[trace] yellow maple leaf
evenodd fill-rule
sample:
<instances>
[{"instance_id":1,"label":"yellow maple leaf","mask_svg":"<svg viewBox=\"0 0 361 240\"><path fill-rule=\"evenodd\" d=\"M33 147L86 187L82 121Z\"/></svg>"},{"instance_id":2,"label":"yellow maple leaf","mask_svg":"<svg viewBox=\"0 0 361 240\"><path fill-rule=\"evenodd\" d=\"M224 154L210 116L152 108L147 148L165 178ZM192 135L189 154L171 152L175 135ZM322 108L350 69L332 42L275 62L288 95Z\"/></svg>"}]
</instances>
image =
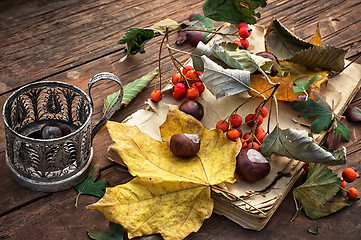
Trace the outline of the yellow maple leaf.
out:
<instances>
[{"instance_id":1,"label":"yellow maple leaf","mask_svg":"<svg viewBox=\"0 0 361 240\"><path fill-rule=\"evenodd\" d=\"M138 236L160 233L164 239L183 239L192 232L198 231L205 219L210 217L213 209L213 201L210 196L211 186L226 182L235 182L234 174L236 159L241 147L240 142L233 142L226 139L221 131L217 129L208 130L195 118L178 110L176 106L170 105L166 121L161 125L160 130L163 141L157 141L141 131L136 127L109 121L107 127L114 143L109 149L117 152L121 159L113 159L119 162L124 162L128 167L129 171L135 178L126 184L107 189L103 198L96 203L87 207L102 211L108 220L121 224L128 232L130 238ZM180 158L171 153L168 142L171 136L177 133L197 133L201 140L201 146L197 156L190 158Z\"/></svg>"},{"instance_id":2,"label":"yellow maple leaf","mask_svg":"<svg viewBox=\"0 0 361 240\"><path fill-rule=\"evenodd\" d=\"M279 87L275 93L275 95L278 100L291 102L298 99L299 96L303 96L305 93L296 93L293 91L294 81L300 78L308 76L310 79L316 75L321 76L314 82L313 82L308 90L309 95L312 99L317 100L314 94L314 90L320 93L322 92L322 84L328 80L328 71L317 71L311 70L304 66L298 64L285 61L280 61L280 65L286 74L286 77L269 77L273 83L280 83ZM260 74L252 74L250 79L250 83L251 87L259 92L264 92L263 96L268 97L272 93L273 89L271 89L272 85ZM258 96L258 94L251 90L248 90L249 94L253 96Z\"/></svg>"}]
</instances>

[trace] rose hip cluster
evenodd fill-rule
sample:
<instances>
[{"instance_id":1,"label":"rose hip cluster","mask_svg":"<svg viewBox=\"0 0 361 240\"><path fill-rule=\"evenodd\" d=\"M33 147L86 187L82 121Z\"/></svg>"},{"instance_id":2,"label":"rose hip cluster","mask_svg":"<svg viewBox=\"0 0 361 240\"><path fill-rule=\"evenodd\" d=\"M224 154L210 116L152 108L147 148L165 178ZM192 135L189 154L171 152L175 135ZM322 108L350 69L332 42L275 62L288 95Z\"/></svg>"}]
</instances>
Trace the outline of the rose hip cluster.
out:
<instances>
[{"instance_id":1,"label":"rose hip cluster","mask_svg":"<svg viewBox=\"0 0 361 240\"><path fill-rule=\"evenodd\" d=\"M174 87L172 94L175 100L182 100L185 96L189 99L197 99L201 93L203 93L205 89L205 87L200 77L203 73L198 71L195 71L193 67L189 65L186 65L182 70L182 75L178 73L172 76L172 83Z\"/></svg>"},{"instance_id":2,"label":"rose hip cluster","mask_svg":"<svg viewBox=\"0 0 361 240\"><path fill-rule=\"evenodd\" d=\"M263 123L263 119L268 115L268 109L264 106L260 106L255 109L255 113L251 113L246 116L244 125L245 124L252 130L243 134L241 127L243 122L242 118L239 114L235 113L230 116L224 120L217 121L216 128L221 130L226 133L226 137L230 140L235 141L239 138L242 143L242 148L253 149L260 151L260 146L263 142L267 135L267 134L263 129L261 125Z\"/></svg>"},{"instance_id":3,"label":"rose hip cluster","mask_svg":"<svg viewBox=\"0 0 361 240\"><path fill-rule=\"evenodd\" d=\"M239 40L234 40L233 42L237 44L238 44L239 48L242 49L247 49L249 46L249 41L247 39L251 34L252 31L246 23L240 23L238 26L238 34L241 39Z\"/></svg>"},{"instance_id":4,"label":"rose hip cluster","mask_svg":"<svg viewBox=\"0 0 361 240\"><path fill-rule=\"evenodd\" d=\"M204 92L205 87L200 77L203 73L195 70L192 66L188 65L182 69L182 74L178 73L174 75L171 80L174 87L172 94L175 100L181 100L185 97L193 100L198 98L200 94ZM151 100L154 102L159 102L163 97L163 96L160 90L154 90L151 94Z\"/></svg>"}]
</instances>

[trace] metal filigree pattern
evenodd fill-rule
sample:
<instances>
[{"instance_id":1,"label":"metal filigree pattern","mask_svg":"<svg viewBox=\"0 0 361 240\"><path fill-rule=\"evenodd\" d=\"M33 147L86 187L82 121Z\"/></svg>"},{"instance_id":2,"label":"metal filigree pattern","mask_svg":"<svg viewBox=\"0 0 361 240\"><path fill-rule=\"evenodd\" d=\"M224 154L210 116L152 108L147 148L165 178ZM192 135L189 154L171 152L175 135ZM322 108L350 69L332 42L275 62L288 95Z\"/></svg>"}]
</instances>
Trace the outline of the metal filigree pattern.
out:
<instances>
[{"instance_id":1,"label":"metal filigree pattern","mask_svg":"<svg viewBox=\"0 0 361 240\"><path fill-rule=\"evenodd\" d=\"M10 163L12 168L25 178L33 179L39 181L54 181L65 178L72 174L74 174L86 164L89 158L91 149L91 104L88 96L82 91L69 84L50 82L41 82L43 83L32 84L25 88L21 89L10 97L7 102L4 111L4 119L6 123L7 158ZM46 124L55 122L66 124L70 127L72 133L57 139L37 139L30 137L32 133L39 131Z\"/></svg>"}]
</instances>

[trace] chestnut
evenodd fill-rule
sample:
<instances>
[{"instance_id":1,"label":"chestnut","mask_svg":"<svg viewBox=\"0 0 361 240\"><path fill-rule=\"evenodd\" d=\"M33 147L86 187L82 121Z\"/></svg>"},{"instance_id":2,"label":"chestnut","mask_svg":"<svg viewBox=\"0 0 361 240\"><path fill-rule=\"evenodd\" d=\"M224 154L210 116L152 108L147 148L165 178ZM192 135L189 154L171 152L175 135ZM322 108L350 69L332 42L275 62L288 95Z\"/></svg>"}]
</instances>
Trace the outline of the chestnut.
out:
<instances>
[{"instance_id":1,"label":"chestnut","mask_svg":"<svg viewBox=\"0 0 361 240\"><path fill-rule=\"evenodd\" d=\"M196 134L179 133L181 134L176 134L171 137L170 142L170 149L174 155L181 157L194 157L198 152L200 148L200 139L198 135Z\"/></svg>"},{"instance_id":2,"label":"chestnut","mask_svg":"<svg viewBox=\"0 0 361 240\"><path fill-rule=\"evenodd\" d=\"M204 108L202 104L195 100L186 100L180 105L179 110L191 115L197 119L197 121L198 119L200 122L204 115Z\"/></svg>"},{"instance_id":3,"label":"chestnut","mask_svg":"<svg viewBox=\"0 0 361 240\"><path fill-rule=\"evenodd\" d=\"M262 56L260 57L266 58L278 63L278 61L276 57L271 53L267 52L260 52L255 54L258 56ZM270 76L276 76L278 73L278 71L274 65L272 65L271 69Z\"/></svg>"},{"instance_id":4,"label":"chestnut","mask_svg":"<svg viewBox=\"0 0 361 240\"><path fill-rule=\"evenodd\" d=\"M270 165L266 158L259 152L253 149L242 149L238 155L236 159L237 159L236 166L236 174L246 181L250 182L254 182L260 180L264 178L269 174L270 170Z\"/></svg>"}]
</instances>

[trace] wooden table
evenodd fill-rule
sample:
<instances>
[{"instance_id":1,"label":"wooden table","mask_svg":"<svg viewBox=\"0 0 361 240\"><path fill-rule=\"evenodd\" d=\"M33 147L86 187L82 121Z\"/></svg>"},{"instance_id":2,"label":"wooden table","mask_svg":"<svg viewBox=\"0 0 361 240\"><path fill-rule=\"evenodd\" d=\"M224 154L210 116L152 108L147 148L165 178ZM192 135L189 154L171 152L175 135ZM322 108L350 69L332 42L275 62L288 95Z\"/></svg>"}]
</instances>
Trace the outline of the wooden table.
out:
<instances>
[{"instance_id":1,"label":"wooden table","mask_svg":"<svg viewBox=\"0 0 361 240\"><path fill-rule=\"evenodd\" d=\"M130 27L147 27L160 20L170 18L178 22L186 21L190 13L201 12L203 1L197 0L166 1L162 0L146 1L127 0L123 1L104 0L100 1L92 0L85 1L73 0L41 1L37 0L5 0L0 2L0 103L1 113L4 102L13 91L28 83L46 80L66 82L86 90L88 80L97 73L106 71L116 73L125 85L157 67L158 52L160 39L156 39L148 43L145 54L129 58L123 63L117 62L124 53L124 46L115 44ZM85 207L99 199L91 196L81 196L77 209L74 205L76 193L74 189L53 193L34 192L21 187L8 178L5 168L5 137L3 120L0 120L0 239L88 239L87 229L95 227L108 229L108 222L100 211L86 210ZM361 1L353 0L270 0L266 9L261 9L262 17L258 22L266 26L274 15L289 28L293 28L297 35L307 40L312 36L319 22L323 43L351 49L346 57L351 60L361 55ZM187 239L313 239L317 237L307 233L308 228L319 227L318 239L361 239L361 201L337 213L316 221L309 220L302 212L293 222L289 222L295 212L295 208L291 193L286 198L264 229L259 232L244 229L226 218L215 214L205 222L198 232L189 235ZM112 141L105 130L95 137L94 144L94 162L102 166L101 178L108 180L112 186L125 182L129 177L125 169L109 161L106 156L106 150ZM338 174L346 167L352 167L361 173L361 137L360 124L345 122L351 131L351 140L344 144L348 153L348 160L346 166L332 167ZM154 88L154 80L131 104L114 115L112 120L121 121L138 109L144 107L144 103ZM100 119L104 97L113 92L116 86L110 83L97 86L92 94L96 95L94 122ZM167 80L175 72L167 56L163 54L162 65ZM361 107L360 92L351 104ZM177 53L176 57L183 62L187 59L187 55ZM361 180L357 181L351 185L361 191ZM189 51L193 48L186 44L179 49ZM160 239L158 235L141 239ZM170 40L174 43L175 35ZM356 62L361 63L361 57Z\"/></svg>"}]
</instances>

